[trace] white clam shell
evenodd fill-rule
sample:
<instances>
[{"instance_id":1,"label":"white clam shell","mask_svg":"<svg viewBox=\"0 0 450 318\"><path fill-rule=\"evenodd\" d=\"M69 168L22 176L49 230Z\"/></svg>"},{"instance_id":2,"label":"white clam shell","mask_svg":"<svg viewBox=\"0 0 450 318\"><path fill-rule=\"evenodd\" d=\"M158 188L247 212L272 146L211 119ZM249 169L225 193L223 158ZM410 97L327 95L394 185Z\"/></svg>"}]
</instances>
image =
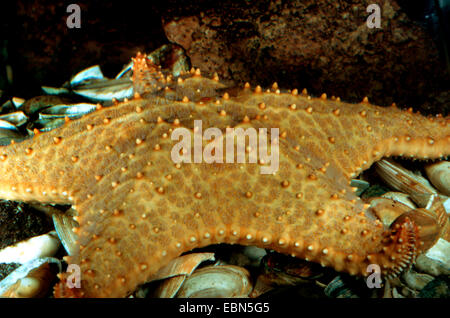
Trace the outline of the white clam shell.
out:
<instances>
[{"instance_id":1,"label":"white clam shell","mask_svg":"<svg viewBox=\"0 0 450 318\"><path fill-rule=\"evenodd\" d=\"M445 200L443 204L447 214L450 214L450 198L449 198Z\"/></svg>"},{"instance_id":2,"label":"white clam shell","mask_svg":"<svg viewBox=\"0 0 450 318\"><path fill-rule=\"evenodd\" d=\"M445 195L450 196L450 161L442 161L425 166L425 170L429 179L434 186Z\"/></svg>"},{"instance_id":3,"label":"white clam shell","mask_svg":"<svg viewBox=\"0 0 450 318\"><path fill-rule=\"evenodd\" d=\"M40 294L44 289L49 287L48 275L49 277L48 268L44 268L40 269L41 266L47 263L54 263L58 265L60 272L61 270L61 263L57 258L46 257L35 259L21 266L12 272L0 282L0 297L34 297Z\"/></svg>"},{"instance_id":4,"label":"white clam shell","mask_svg":"<svg viewBox=\"0 0 450 318\"><path fill-rule=\"evenodd\" d=\"M434 277L430 275L421 273L418 273L412 270L408 270L403 273L401 277L408 287L415 290L419 290L423 289L426 285L434 279Z\"/></svg>"},{"instance_id":5,"label":"white clam shell","mask_svg":"<svg viewBox=\"0 0 450 318\"><path fill-rule=\"evenodd\" d=\"M73 77L70 81L71 86L75 86L80 84L85 81L92 79L103 79L104 77L99 65L95 65L81 71L74 76Z\"/></svg>"},{"instance_id":6,"label":"white clam shell","mask_svg":"<svg viewBox=\"0 0 450 318\"><path fill-rule=\"evenodd\" d=\"M447 241L441 238L440 238L435 245L426 252L425 255L430 258L441 262L448 268L450 268L450 242Z\"/></svg>"},{"instance_id":7,"label":"white clam shell","mask_svg":"<svg viewBox=\"0 0 450 318\"><path fill-rule=\"evenodd\" d=\"M412 200L411 200L409 195L401 192L388 192L384 194L380 197L391 199L397 202L403 203L405 205L413 209L417 208L417 207Z\"/></svg>"},{"instance_id":8,"label":"white clam shell","mask_svg":"<svg viewBox=\"0 0 450 318\"><path fill-rule=\"evenodd\" d=\"M57 236L55 230L48 233L30 238L24 241L19 242L14 245L3 248L0 252L0 263L18 263L23 264L35 259L45 257L49 257L54 255L58 250L60 246L60 242Z\"/></svg>"},{"instance_id":9,"label":"white clam shell","mask_svg":"<svg viewBox=\"0 0 450 318\"><path fill-rule=\"evenodd\" d=\"M158 271L153 280L165 279L158 287L153 294L154 297L163 298L173 298L177 293L187 277L204 261L215 261L214 253L192 253L177 258L173 260L167 265Z\"/></svg>"},{"instance_id":10,"label":"white clam shell","mask_svg":"<svg viewBox=\"0 0 450 318\"><path fill-rule=\"evenodd\" d=\"M16 97L12 97L12 102L16 108L18 108L22 106L25 102L26 100L22 98Z\"/></svg>"},{"instance_id":11,"label":"white clam shell","mask_svg":"<svg viewBox=\"0 0 450 318\"><path fill-rule=\"evenodd\" d=\"M241 297L248 297L252 289L252 284L250 280L250 274L245 268L231 265L225 265L221 266L209 266L196 270L191 276L187 278L177 295L178 298L218 298Z\"/></svg>"}]
</instances>

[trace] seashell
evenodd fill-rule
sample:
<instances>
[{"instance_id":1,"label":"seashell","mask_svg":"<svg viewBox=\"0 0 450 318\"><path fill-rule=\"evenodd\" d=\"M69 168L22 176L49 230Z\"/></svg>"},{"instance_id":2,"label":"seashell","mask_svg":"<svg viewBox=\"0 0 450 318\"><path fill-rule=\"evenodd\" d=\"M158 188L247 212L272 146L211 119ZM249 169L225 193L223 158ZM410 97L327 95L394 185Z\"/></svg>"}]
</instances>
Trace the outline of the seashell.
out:
<instances>
[{"instance_id":1,"label":"seashell","mask_svg":"<svg viewBox=\"0 0 450 318\"><path fill-rule=\"evenodd\" d=\"M267 255L267 251L265 249L254 246L244 246L242 255L248 259L248 265L252 266L259 266L263 257Z\"/></svg>"},{"instance_id":2,"label":"seashell","mask_svg":"<svg viewBox=\"0 0 450 318\"><path fill-rule=\"evenodd\" d=\"M429 195L437 192L425 178L415 174L396 163L391 160L383 159L375 163L376 170L382 179L393 188L401 192L409 194L412 200L418 204L421 208L425 207L429 199Z\"/></svg>"},{"instance_id":3,"label":"seashell","mask_svg":"<svg viewBox=\"0 0 450 318\"><path fill-rule=\"evenodd\" d=\"M65 119L63 118L56 118L50 119L46 118L48 119L39 119L31 123L27 126L27 131L31 134L33 134L33 129L35 128L42 132L45 132L50 131L57 128L61 126L65 123Z\"/></svg>"},{"instance_id":4,"label":"seashell","mask_svg":"<svg viewBox=\"0 0 450 318\"><path fill-rule=\"evenodd\" d=\"M173 298L176 294L185 280L187 276L191 275L194 270L202 263L205 261L215 261L214 253L191 253L177 258L173 260L167 265L165 266L156 273L152 280L165 279L157 288L153 293L153 297L164 298Z\"/></svg>"},{"instance_id":5,"label":"seashell","mask_svg":"<svg viewBox=\"0 0 450 318\"><path fill-rule=\"evenodd\" d=\"M450 269L450 243L444 239L440 238L434 246L428 250L425 254L426 257L433 259L442 263L448 268Z\"/></svg>"},{"instance_id":6,"label":"seashell","mask_svg":"<svg viewBox=\"0 0 450 318\"><path fill-rule=\"evenodd\" d=\"M411 207L402 203L388 198L381 197L377 197L367 200L370 204L369 211L375 215L384 225L388 227L401 215L407 212L411 211Z\"/></svg>"},{"instance_id":7,"label":"seashell","mask_svg":"<svg viewBox=\"0 0 450 318\"><path fill-rule=\"evenodd\" d=\"M0 144L1 146L10 144L11 140L20 141L21 141L26 138L16 127L16 126L6 121L2 120L0 120Z\"/></svg>"},{"instance_id":8,"label":"seashell","mask_svg":"<svg viewBox=\"0 0 450 318\"><path fill-rule=\"evenodd\" d=\"M61 271L61 263L58 259L46 257L48 258L41 258L35 259L21 266L12 272L0 282L0 297L24 298L39 297L44 297L48 292L53 281L56 277L56 271L49 264L57 264L59 271Z\"/></svg>"},{"instance_id":9,"label":"seashell","mask_svg":"<svg viewBox=\"0 0 450 318\"><path fill-rule=\"evenodd\" d=\"M113 99L121 100L125 98L131 98L134 92L132 82L130 78L122 77L123 78L106 80L91 83L79 86L73 89L74 93L94 101L110 101Z\"/></svg>"},{"instance_id":10,"label":"seashell","mask_svg":"<svg viewBox=\"0 0 450 318\"><path fill-rule=\"evenodd\" d=\"M42 96L37 96L30 99L25 102L20 108L25 114L30 115L31 115L40 110L46 108L50 106L61 104L70 104L73 102L69 99L58 96L46 95L40 95Z\"/></svg>"},{"instance_id":11,"label":"seashell","mask_svg":"<svg viewBox=\"0 0 450 318\"><path fill-rule=\"evenodd\" d=\"M0 120L3 120L8 122L12 124L17 127L22 125L27 122L28 118L25 114L25 113L21 111L16 111L18 112L9 113L4 115L0 115Z\"/></svg>"},{"instance_id":12,"label":"seashell","mask_svg":"<svg viewBox=\"0 0 450 318\"><path fill-rule=\"evenodd\" d=\"M221 251L215 251L221 255L221 259L217 262L223 262L223 264L235 265L248 268L249 267L253 267L258 268L263 258L267 253L266 250L255 246L230 245L226 247L221 246Z\"/></svg>"},{"instance_id":13,"label":"seashell","mask_svg":"<svg viewBox=\"0 0 450 318\"><path fill-rule=\"evenodd\" d=\"M352 179L350 185L352 187L356 187L357 189L355 193L357 196L361 196L362 193L370 187L370 186L369 182L363 180L357 179Z\"/></svg>"},{"instance_id":14,"label":"seashell","mask_svg":"<svg viewBox=\"0 0 450 318\"><path fill-rule=\"evenodd\" d=\"M8 121L1 119L0 120L0 129L4 130L8 130L16 132L20 132L19 131L16 126Z\"/></svg>"},{"instance_id":15,"label":"seashell","mask_svg":"<svg viewBox=\"0 0 450 318\"><path fill-rule=\"evenodd\" d=\"M168 278L179 275L190 275L200 263L208 260L213 261L215 260L214 253L191 253L177 258L173 260L168 264L158 271L151 280L156 280Z\"/></svg>"},{"instance_id":16,"label":"seashell","mask_svg":"<svg viewBox=\"0 0 450 318\"><path fill-rule=\"evenodd\" d=\"M115 79L118 79L122 77L130 77L131 73L132 73L133 61L129 63L116 75Z\"/></svg>"},{"instance_id":17,"label":"seashell","mask_svg":"<svg viewBox=\"0 0 450 318\"><path fill-rule=\"evenodd\" d=\"M59 95L68 94L70 93L69 89L65 88L58 88L45 86L41 86L42 91L46 94L51 95Z\"/></svg>"},{"instance_id":18,"label":"seashell","mask_svg":"<svg viewBox=\"0 0 450 318\"><path fill-rule=\"evenodd\" d=\"M408 270L403 272L401 276L402 281L410 288L415 290L419 290L423 289L426 285L434 279L434 277L430 275L426 274L418 273L412 270Z\"/></svg>"},{"instance_id":19,"label":"seashell","mask_svg":"<svg viewBox=\"0 0 450 318\"><path fill-rule=\"evenodd\" d=\"M396 287L392 288L392 298L405 298L402 294L398 292L396 288L394 288Z\"/></svg>"},{"instance_id":20,"label":"seashell","mask_svg":"<svg viewBox=\"0 0 450 318\"><path fill-rule=\"evenodd\" d=\"M17 108L21 107L25 102L25 99L16 97L13 97L11 100L14 106Z\"/></svg>"},{"instance_id":21,"label":"seashell","mask_svg":"<svg viewBox=\"0 0 450 318\"><path fill-rule=\"evenodd\" d=\"M77 103L79 104L65 105L54 105L46 108L39 112L39 119L48 119L63 118L68 117L73 119L78 118L84 115L94 111L97 109L97 105L93 104L85 103Z\"/></svg>"},{"instance_id":22,"label":"seashell","mask_svg":"<svg viewBox=\"0 0 450 318\"><path fill-rule=\"evenodd\" d=\"M60 242L56 235L55 231L48 232L49 233L29 238L29 239L19 242L14 245L3 248L0 252L0 263L18 263L23 264L28 262L34 259L45 257L50 257L54 255L58 250L60 246Z\"/></svg>"},{"instance_id":23,"label":"seashell","mask_svg":"<svg viewBox=\"0 0 450 318\"><path fill-rule=\"evenodd\" d=\"M73 217L64 213L54 213L52 216L53 221L56 232L64 248L69 255L74 255L79 249L76 243L77 237L75 233L74 233L72 229L79 226L77 222L73 218Z\"/></svg>"},{"instance_id":24,"label":"seashell","mask_svg":"<svg viewBox=\"0 0 450 318\"><path fill-rule=\"evenodd\" d=\"M425 171L428 177L431 182L439 191L448 196L450 196L450 161L442 161L436 163L430 164L425 166Z\"/></svg>"},{"instance_id":25,"label":"seashell","mask_svg":"<svg viewBox=\"0 0 450 318\"><path fill-rule=\"evenodd\" d=\"M208 266L197 270L189 277L184 282L176 296L178 298L220 298L243 297L248 297L252 289L252 285L250 279L250 273L244 268L232 265L224 265L220 266Z\"/></svg>"},{"instance_id":26,"label":"seashell","mask_svg":"<svg viewBox=\"0 0 450 318\"><path fill-rule=\"evenodd\" d=\"M409 195L401 192L388 192L382 195L381 196L381 197L393 200L397 202L399 202L411 208L412 209L416 209L417 207L412 200L411 200Z\"/></svg>"},{"instance_id":27,"label":"seashell","mask_svg":"<svg viewBox=\"0 0 450 318\"><path fill-rule=\"evenodd\" d=\"M71 87L79 85L84 82L88 80L97 79L103 79L104 77L99 65L95 65L81 71L71 78L70 83Z\"/></svg>"},{"instance_id":28,"label":"seashell","mask_svg":"<svg viewBox=\"0 0 450 318\"><path fill-rule=\"evenodd\" d=\"M325 287L324 292L327 297L334 298L359 298L364 295L365 295L370 291L364 281L365 280L358 280L352 277L345 275L338 275Z\"/></svg>"}]
</instances>

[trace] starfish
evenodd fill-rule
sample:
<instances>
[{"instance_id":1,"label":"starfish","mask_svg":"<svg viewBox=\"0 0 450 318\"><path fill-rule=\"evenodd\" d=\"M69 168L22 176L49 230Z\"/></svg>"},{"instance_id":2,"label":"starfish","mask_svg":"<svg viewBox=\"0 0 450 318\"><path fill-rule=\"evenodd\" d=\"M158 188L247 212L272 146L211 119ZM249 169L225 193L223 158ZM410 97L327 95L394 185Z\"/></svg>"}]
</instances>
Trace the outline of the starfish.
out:
<instances>
[{"instance_id":1,"label":"starfish","mask_svg":"<svg viewBox=\"0 0 450 318\"><path fill-rule=\"evenodd\" d=\"M198 69L176 79L166 75L139 53L134 60L133 74L135 97L108 107L103 107L76 120L69 120L61 127L45 133L39 133L27 140L0 148L0 197L9 200L70 204L76 210L79 226L73 229L77 237L78 251L64 258L68 264L78 264L81 271L81 288L69 288L66 283L70 273L62 273L60 281L55 288L55 296L122 297L130 294L139 285L151 280L157 271L177 256L194 248L220 243L255 245L308 260L354 275L367 275L367 265L378 264L384 277L394 276L414 262L414 258L433 244L441 233L447 219L435 213L418 210L400 214L391 225L384 225L366 203L356 196L350 184L351 179L383 157L400 156L422 159L439 159L450 155L450 138L449 117L424 117L409 110L371 105L366 98L359 104L344 103L338 98L312 98L299 90L280 91L276 83L267 91L247 85L242 89L227 89L215 76L211 79L203 77ZM194 120L202 120L203 128L216 127L226 135L226 128L279 128L279 170L270 174L260 174L260 168L265 162L250 163L248 159L242 163L175 163L170 157L176 141L170 137L175 128L187 128L194 139ZM212 141L202 138L204 146Z\"/></svg>"}]
</instances>

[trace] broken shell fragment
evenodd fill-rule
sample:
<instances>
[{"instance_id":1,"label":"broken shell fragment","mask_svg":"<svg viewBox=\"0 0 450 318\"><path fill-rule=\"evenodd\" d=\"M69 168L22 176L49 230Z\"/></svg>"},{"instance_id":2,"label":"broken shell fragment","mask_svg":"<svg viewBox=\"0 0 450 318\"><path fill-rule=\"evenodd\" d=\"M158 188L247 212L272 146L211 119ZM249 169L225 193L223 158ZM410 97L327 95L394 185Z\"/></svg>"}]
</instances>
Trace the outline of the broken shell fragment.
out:
<instances>
[{"instance_id":1,"label":"broken shell fragment","mask_svg":"<svg viewBox=\"0 0 450 318\"><path fill-rule=\"evenodd\" d=\"M156 273L152 280L156 280L165 279L153 293L153 297L164 298L173 298L177 293L187 277L202 263L206 261L215 261L214 253L193 253L181 256L173 260Z\"/></svg>"},{"instance_id":2,"label":"broken shell fragment","mask_svg":"<svg viewBox=\"0 0 450 318\"><path fill-rule=\"evenodd\" d=\"M0 120L3 120L8 122L17 127L22 125L27 122L28 118L22 111L18 111L16 112L10 113L3 115L0 116Z\"/></svg>"},{"instance_id":3,"label":"broken shell fragment","mask_svg":"<svg viewBox=\"0 0 450 318\"><path fill-rule=\"evenodd\" d=\"M37 96L27 100L20 108L25 114L29 116L41 110L54 105L69 104L73 102L69 99L58 96L46 95L40 95L42 96Z\"/></svg>"},{"instance_id":4,"label":"broken shell fragment","mask_svg":"<svg viewBox=\"0 0 450 318\"><path fill-rule=\"evenodd\" d=\"M391 160L383 159L375 163L376 169L379 175L385 182L398 191L406 193L410 195L412 200L417 203L421 208L425 207L429 199L429 195L437 192L426 179L421 176L417 175L406 169L397 163L396 163Z\"/></svg>"},{"instance_id":5,"label":"broken shell fragment","mask_svg":"<svg viewBox=\"0 0 450 318\"><path fill-rule=\"evenodd\" d=\"M370 210L385 226L389 227L399 216L412 210L411 207L395 200L389 198L381 197L377 197L369 200L370 206Z\"/></svg>"},{"instance_id":6,"label":"broken shell fragment","mask_svg":"<svg viewBox=\"0 0 450 318\"><path fill-rule=\"evenodd\" d=\"M426 257L433 259L440 262L444 264L444 266L450 270L450 243L444 239L440 238L434 246L428 250L425 254Z\"/></svg>"},{"instance_id":7,"label":"broken shell fragment","mask_svg":"<svg viewBox=\"0 0 450 318\"><path fill-rule=\"evenodd\" d=\"M41 86L42 91L46 94L51 95L57 95L68 94L71 92L66 88L58 88L45 86Z\"/></svg>"},{"instance_id":8,"label":"broken shell fragment","mask_svg":"<svg viewBox=\"0 0 450 318\"><path fill-rule=\"evenodd\" d=\"M11 100L15 107L18 108L22 106L25 102L25 99L17 97L12 97L12 99Z\"/></svg>"},{"instance_id":9,"label":"broken shell fragment","mask_svg":"<svg viewBox=\"0 0 450 318\"><path fill-rule=\"evenodd\" d=\"M199 264L205 261L215 261L214 253L191 253L179 257L173 260L168 264L158 271L153 278L153 280L157 280L162 279L173 277L179 275L191 275L192 273Z\"/></svg>"},{"instance_id":10,"label":"broken shell fragment","mask_svg":"<svg viewBox=\"0 0 450 318\"><path fill-rule=\"evenodd\" d=\"M450 275L450 267L446 266L441 262L434 259L426 256L425 254L422 254L417 257L416 261L415 266L419 271L429 274L433 276L446 275Z\"/></svg>"},{"instance_id":11,"label":"broken shell fragment","mask_svg":"<svg viewBox=\"0 0 450 318\"><path fill-rule=\"evenodd\" d=\"M250 273L244 268L232 265L223 265L219 266L209 266L196 270L191 276L187 278L183 285L180 289L176 297L179 298L219 298L242 297L248 297L252 289L252 285L250 279Z\"/></svg>"},{"instance_id":12,"label":"broken shell fragment","mask_svg":"<svg viewBox=\"0 0 450 318\"><path fill-rule=\"evenodd\" d=\"M358 189L355 191L355 195L360 196L361 196L362 193L370 187L370 185L368 181L357 179L352 179L350 185L351 187L355 187Z\"/></svg>"},{"instance_id":13,"label":"broken shell fragment","mask_svg":"<svg viewBox=\"0 0 450 318\"><path fill-rule=\"evenodd\" d=\"M425 166L425 170L428 177L432 184L440 191L445 195L450 196L450 161L442 161Z\"/></svg>"},{"instance_id":14,"label":"broken shell fragment","mask_svg":"<svg viewBox=\"0 0 450 318\"><path fill-rule=\"evenodd\" d=\"M34 128L38 129L41 132L45 132L50 131L57 128L61 126L65 123L65 119L63 118L56 118L52 119L39 119L31 123L27 126L27 129L30 134L34 134L33 133Z\"/></svg>"},{"instance_id":15,"label":"broken shell fragment","mask_svg":"<svg viewBox=\"0 0 450 318\"><path fill-rule=\"evenodd\" d=\"M14 245L5 247L4 249L0 250L0 263L18 263L23 264L28 262L34 259L45 257L50 257L54 255L58 250L60 246L60 242L56 235L55 231L48 232L49 233L29 238L29 239L19 242Z\"/></svg>"},{"instance_id":16,"label":"broken shell fragment","mask_svg":"<svg viewBox=\"0 0 450 318\"><path fill-rule=\"evenodd\" d=\"M121 100L126 98L130 98L134 95L133 88L131 79L125 77L117 79L109 79L98 81L93 82L88 84L84 84L73 88L73 92L84 97L94 101L110 101L114 99Z\"/></svg>"},{"instance_id":17,"label":"broken shell fragment","mask_svg":"<svg viewBox=\"0 0 450 318\"><path fill-rule=\"evenodd\" d=\"M68 117L72 119L79 118L84 115L94 111L97 109L97 105L93 104L85 103L77 103L79 104L65 105L56 105L48 107L42 110L39 114L39 119L48 119L63 118Z\"/></svg>"},{"instance_id":18,"label":"broken shell fragment","mask_svg":"<svg viewBox=\"0 0 450 318\"><path fill-rule=\"evenodd\" d=\"M53 281L56 277L57 272L61 270L61 264L59 260L55 258L50 258L41 258L35 259L21 266L12 272L0 282L0 297L22 298L43 297L47 294ZM58 268L56 271L50 264L56 264Z\"/></svg>"},{"instance_id":19,"label":"broken shell fragment","mask_svg":"<svg viewBox=\"0 0 450 318\"><path fill-rule=\"evenodd\" d=\"M11 140L17 141L17 142L21 141L26 138L25 137L16 127L16 126L6 121L2 120L0 120L0 144L1 146L8 145L10 144Z\"/></svg>"},{"instance_id":20,"label":"broken shell fragment","mask_svg":"<svg viewBox=\"0 0 450 318\"><path fill-rule=\"evenodd\" d=\"M67 251L68 255L73 255L79 250L76 243L77 237L75 233L74 233L72 229L79 226L77 222L73 218L73 217L64 213L54 213L52 216L53 221L56 232L65 250Z\"/></svg>"},{"instance_id":21,"label":"broken shell fragment","mask_svg":"<svg viewBox=\"0 0 450 318\"><path fill-rule=\"evenodd\" d=\"M419 273L416 272L412 270L405 270L401 276L402 281L405 282L408 287L415 290L419 290L423 289L426 285L434 279L433 276L427 274Z\"/></svg>"},{"instance_id":22,"label":"broken shell fragment","mask_svg":"<svg viewBox=\"0 0 450 318\"><path fill-rule=\"evenodd\" d=\"M131 76L133 64L134 64L132 60L131 62L126 65L116 76L115 79L118 79L122 77L129 77Z\"/></svg>"},{"instance_id":23,"label":"broken shell fragment","mask_svg":"<svg viewBox=\"0 0 450 318\"><path fill-rule=\"evenodd\" d=\"M86 81L94 79L103 79L104 77L99 65L95 65L81 71L71 78L70 83L71 86L75 86L80 84Z\"/></svg>"},{"instance_id":24,"label":"broken shell fragment","mask_svg":"<svg viewBox=\"0 0 450 318\"><path fill-rule=\"evenodd\" d=\"M417 208L417 207L412 200L411 200L409 195L401 192L388 192L384 194L381 197L393 200L397 202L399 202L413 209Z\"/></svg>"}]
</instances>

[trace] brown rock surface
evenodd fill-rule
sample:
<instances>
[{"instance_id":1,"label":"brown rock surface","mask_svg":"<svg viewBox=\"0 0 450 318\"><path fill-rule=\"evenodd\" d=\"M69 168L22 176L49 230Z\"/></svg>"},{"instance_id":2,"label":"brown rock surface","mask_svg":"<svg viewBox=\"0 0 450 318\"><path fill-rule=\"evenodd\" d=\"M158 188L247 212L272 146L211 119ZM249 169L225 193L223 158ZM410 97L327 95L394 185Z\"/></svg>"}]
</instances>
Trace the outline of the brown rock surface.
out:
<instances>
[{"instance_id":1,"label":"brown rock surface","mask_svg":"<svg viewBox=\"0 0 450 318\"><path fill-rule=\"evenodd\" d=\"M393 101L402 106L419 106L428 101L428 108L441 104L435 99L448 89L449 74L441 61L435 44L425 30L414 23L394 1L381 0L377 1L369 0L347 1L324 0L320 1L259 1L258 5L248 2L237 5L231 1L222 2L220 6L200 6L172 10L163 17L164 29L169 40L184 47L193 65L209 72L218 72L220 76L238 84L246 81L267 85L276 80L281 87L307 87L315 96L326 92L354 102L360 101L366 95L375 104L390 105ZM381 29L369 29L365 21L369 15L365 10L370 3L379 3L382 12ZM448 112L448 108L434 111Z\"/></svg>"},{"instance_id":2,"label":"brown rock surface","mask_svg":"<svg viewBox=\"0 0 450 318\"><path fill-rule=\"evenodd\" d=\"M4 28L8 37L6 44L8 55L6 63L11 66L13 78L12 89L4 93L27 98L41 94L40 85L58 86L82 69L99 63L106 76L113 77L138 51L149 52L172 40L184 47L194 66L209 72L218 72L223 80L237 84L247 81L269 86L275 80L282 87L305 87L315 96L325 92L351 102L360 101L366 94L374 104L389 105L395 101L400 107L411 106L426 112L448 112L450 103L448 66L444 64L431 34L421 26L395 0L322 0L286 1L272 0L250 1L192 1L170 0L155 2L146 5L141 2L77 1L81 8L81 29L69 29L66 24L68 3L48 0L16 2ZM366 7L371 3L380 4L382 12L381 29L369 29L366 25L367 14ZM412 6L419 2L399 0L400 4Z\"/></svg>"}]
</instances>

